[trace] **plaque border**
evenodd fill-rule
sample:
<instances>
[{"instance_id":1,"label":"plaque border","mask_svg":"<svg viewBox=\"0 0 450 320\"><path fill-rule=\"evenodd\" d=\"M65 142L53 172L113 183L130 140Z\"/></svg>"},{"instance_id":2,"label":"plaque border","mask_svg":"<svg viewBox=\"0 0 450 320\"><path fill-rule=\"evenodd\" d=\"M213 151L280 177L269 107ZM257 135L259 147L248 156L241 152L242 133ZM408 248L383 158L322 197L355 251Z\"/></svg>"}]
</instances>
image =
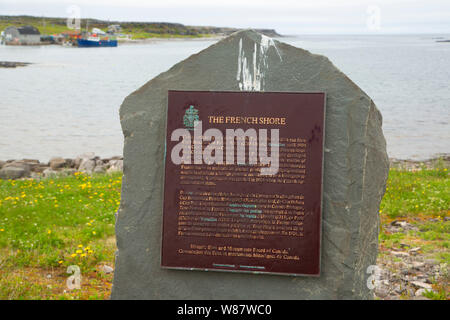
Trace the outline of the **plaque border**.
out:
<instances>
[{"instance_id":1,"label":"plaque border","mask_svg":"<svg viewBox=\"0 0 450 320\"><path fill-rule=\"evenodd\" d=\"M324 91L246 91L224 90L189 90L167 89L167 100L165 112L164 127L164 157L163 162L164 166L163 170L162 193L161 220L160 244L159 264L161 269L168 270L189 271L218 272L244 274L295 277L307 277L318 278L321 276L322 266L322 259L323 213L323 189L325 154L326 126L327 93ZM210 268L186 267L180 267L164 266L162 263L163 241L164 225L164 205L166 172L167 148L167 135L168 119L169 97L169 92L203 93L239 93L262 94L324 94L323 117L322 153L321 162L321 184L319 222L319 253L318 274L313 274L275 272L259 271L251 271L230 269Z\"/></svg>"}]
</instances>

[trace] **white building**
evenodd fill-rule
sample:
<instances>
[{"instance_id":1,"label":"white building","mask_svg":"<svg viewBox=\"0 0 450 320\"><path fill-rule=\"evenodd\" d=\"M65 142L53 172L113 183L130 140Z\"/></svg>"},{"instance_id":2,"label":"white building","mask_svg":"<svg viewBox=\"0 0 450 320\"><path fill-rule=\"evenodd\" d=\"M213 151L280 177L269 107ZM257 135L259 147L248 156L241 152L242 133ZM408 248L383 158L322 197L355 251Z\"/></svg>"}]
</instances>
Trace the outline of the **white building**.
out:
<instances>
[{"instance_id":1,"label":"white building","mask_svg":"<svg viewBox=\"0 0 450 320\"><path fill-rule=\"evenodd\" d=\"M113 24L115 25L110 25L108 26L108 30L107 32L111 34L116 34L121 32L122 30L121 26L117 24Z\"/></svg>"},{"instance_id":2,"label":"white building","mask_svg":"<svg viewBox=\"0 0 450 320\"><path fill-rule=\"evenodd\" d=\"M38 29L32 26L28 26L18 27L10 26L5 29L3 33L3 40L6 45L33 45L40 44L40 33Z\"/></svg>"}]
</instances>

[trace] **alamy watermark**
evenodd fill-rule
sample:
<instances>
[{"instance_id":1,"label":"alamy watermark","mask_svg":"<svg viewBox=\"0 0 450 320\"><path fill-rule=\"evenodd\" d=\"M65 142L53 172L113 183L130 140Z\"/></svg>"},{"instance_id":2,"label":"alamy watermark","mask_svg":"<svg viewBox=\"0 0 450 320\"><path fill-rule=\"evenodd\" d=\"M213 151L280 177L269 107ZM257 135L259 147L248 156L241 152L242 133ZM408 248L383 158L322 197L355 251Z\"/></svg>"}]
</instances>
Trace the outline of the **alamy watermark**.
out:
<instances>
[{"instance_id":1,"label":"alamy watermark","mask_svg":"<svg viewBox=\"0 0 450 320\"><path fill-rule=\"evenodd\" d=\"M72 6L67 7L66 11L68 15L66 22L67 27L72 30L80 30L81 28L81 9L79 6L75 5L70 5Z\"/></svg>"},{"instance_id":2,"label":"alamy watermark","mask_svg":"<svg viewBox=\"0 0 450 320\"><path fill-rule=\"evenodd\" d=\"M72 275L67 278L66 283L67 287L69 290L80 289L81 287L81 272L79 266L75 265L72 265L67 268L67 273Z\"/></svg>"},{"instance_id":3,"label":"alamy watermark","mask_svg":"<svg viewBox=\"0 0 450 320\"><path fill-rule=\"evenodd\" d=\"M173 131L170 137L171 141L179 141L171 151L171 160L175 165L195 163L193 164L221 165L225 164L230 165L236 164L241 165L247 164L246 160L246 150L248 147L248 165L261 165L260 175L277 175L279 168L279 129L270 129L270 143L267 129L257 129L250 128L245 131L242 129L225 129L225 145L222 131L215 128L211 128L203 132L202 125L202 121L195 120L191 129L180 128ZM203 149L203 142L211 142ZM270 154L267 150L270 145ZM235 158L235 149L237 150Z\"/></svg>"},{"instance_id":4,"label":"alamy watermark","mask_svg":"<svg viewBox=\"0 0 450 320\"><path fill-rule=\"evenodd\" d=\"M367 28L371 31L380 31L381 29L381 10L379 6L375 5L371 5L369 6L368 6L366 11L368 16L367 15L366 24Z\"/></svg>"}]
</instances>

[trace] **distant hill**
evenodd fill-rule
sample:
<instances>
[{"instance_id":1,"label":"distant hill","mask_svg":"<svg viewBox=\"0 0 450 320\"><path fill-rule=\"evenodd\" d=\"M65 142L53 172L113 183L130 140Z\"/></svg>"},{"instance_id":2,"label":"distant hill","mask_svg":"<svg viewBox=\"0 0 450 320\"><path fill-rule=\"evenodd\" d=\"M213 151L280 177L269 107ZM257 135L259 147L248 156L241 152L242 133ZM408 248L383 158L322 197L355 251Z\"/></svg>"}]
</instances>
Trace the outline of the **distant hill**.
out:
<instances>
[{"instance_id":1,"label":"distant hill","mask_svg":"<svg viewBox=\"0 0 450 320\"><path fill-rule=\"evenodd\" d=\"M116 24L120 25L124 34L130 34L133 38L138 39L156 37L195 37L218 36L227 35L242 29L234 28L217 27L209 26L189 26L177 23L159 22L137 22L109 21L94 19L81 19L81 28L84 29L88 20L89 29L96 28L106 30L108 26ZM49 34L60 33L68 30L66 23L67 18L56 18L28 16L0 16L0 31L11 25L16 26L31 25L39 29L42 34ZM257 31L271 37L280 37L281 35L277 33L275 29L254 29Z\"/></svg>"}]
</instances>

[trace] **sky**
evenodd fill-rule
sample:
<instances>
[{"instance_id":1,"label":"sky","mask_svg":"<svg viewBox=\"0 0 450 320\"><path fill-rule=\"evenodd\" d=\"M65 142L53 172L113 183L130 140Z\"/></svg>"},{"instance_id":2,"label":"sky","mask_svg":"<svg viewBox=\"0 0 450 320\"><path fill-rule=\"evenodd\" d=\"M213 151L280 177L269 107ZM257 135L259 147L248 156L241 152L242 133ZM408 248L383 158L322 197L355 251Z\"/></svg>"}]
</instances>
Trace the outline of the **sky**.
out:
<instances>
[{"instance_id":1,"label":"sky","mask_svg":"<svg viewBox=\"0 0 450 320\"><path fill-rule=\"evenodd\" d=\"M171 22L189 25L247 28L266 28L275 29L280 33L286 35L309 34L392 34L419 33L450 34L450 0L285 0L268 1L260 0L229 0L225 1L203 0L99 0L45 0L41 1L25 0L0 0L0 15L28 15L54 17L68 17L79 11L81 18L94 18L106 20L120 21Z\"/></svg>"}]
</instances>

